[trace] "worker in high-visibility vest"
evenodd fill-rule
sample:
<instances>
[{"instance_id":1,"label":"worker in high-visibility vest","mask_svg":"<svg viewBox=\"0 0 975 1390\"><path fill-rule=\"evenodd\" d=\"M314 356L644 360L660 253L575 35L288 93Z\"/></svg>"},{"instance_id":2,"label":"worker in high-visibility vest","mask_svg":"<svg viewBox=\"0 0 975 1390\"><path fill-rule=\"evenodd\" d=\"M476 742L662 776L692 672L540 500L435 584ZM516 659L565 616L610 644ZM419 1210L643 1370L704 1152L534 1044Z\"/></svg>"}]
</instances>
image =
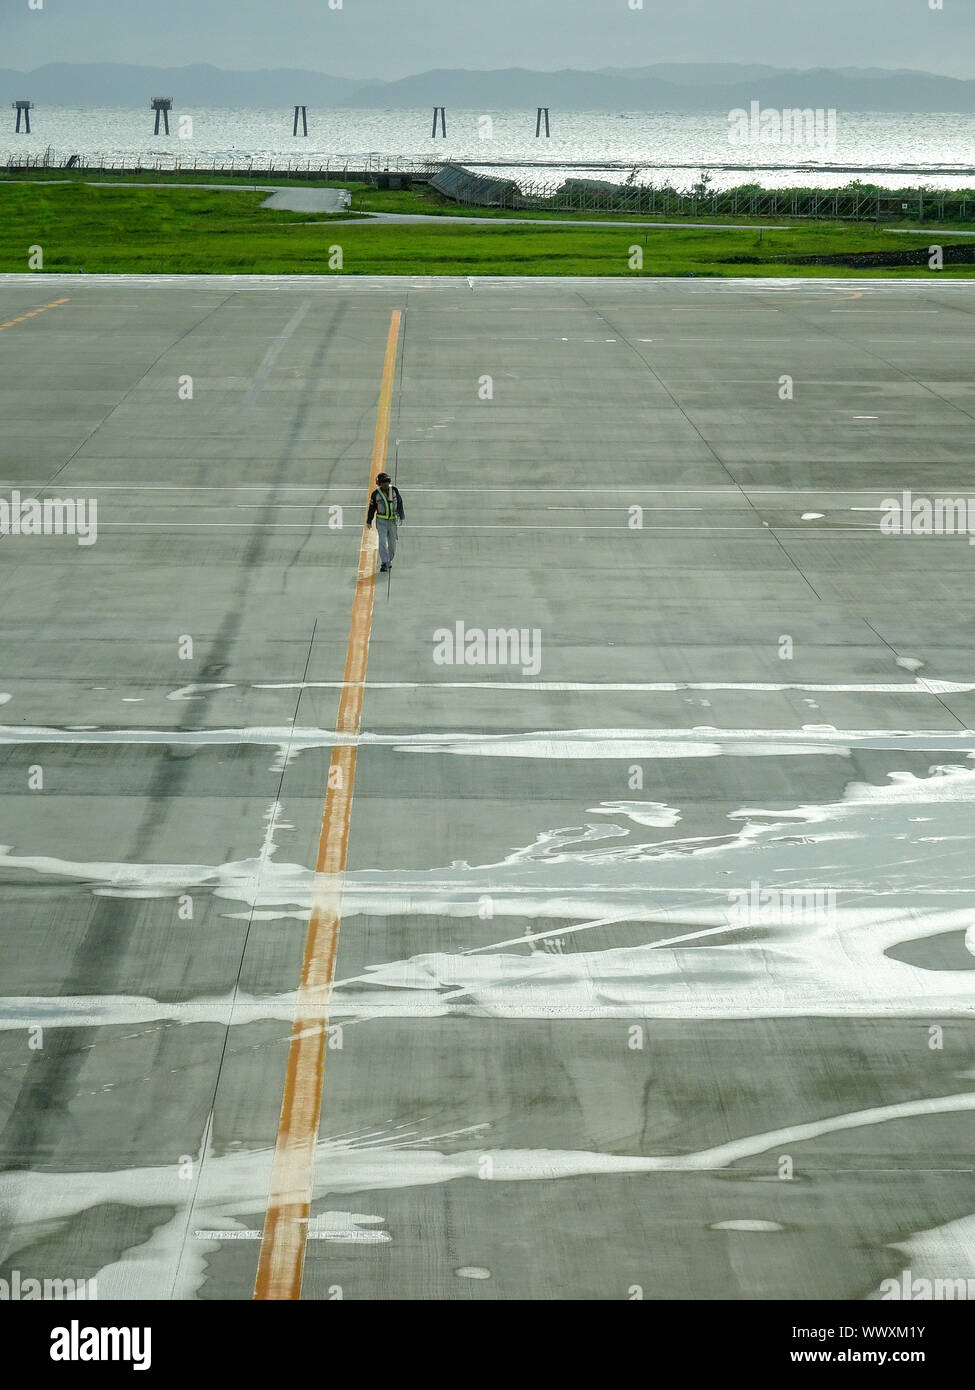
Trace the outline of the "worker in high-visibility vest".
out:
<instances>
[{"instance_id":1,"label":"worker in high-visibility vest","mask_svg":"<svg viewBox=\"0 0 975 1390\"><path fill-rule=\"evenodd\" d=\"M397 525L405 521L405 514L401 495L386 472L377 476L377 486L371 495L367 517L367 527L371 527L373 519L376 518L381 573L391 570L396 549Z\"/></svg>"}]
</instances>

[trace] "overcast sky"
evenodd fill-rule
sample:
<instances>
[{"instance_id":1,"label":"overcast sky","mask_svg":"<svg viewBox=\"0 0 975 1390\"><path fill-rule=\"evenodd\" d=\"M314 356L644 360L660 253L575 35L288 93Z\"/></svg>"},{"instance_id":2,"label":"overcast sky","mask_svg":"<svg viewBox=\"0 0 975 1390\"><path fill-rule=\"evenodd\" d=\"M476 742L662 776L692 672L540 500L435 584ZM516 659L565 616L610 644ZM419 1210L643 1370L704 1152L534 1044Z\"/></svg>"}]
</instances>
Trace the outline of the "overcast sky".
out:
<instances>
[{"instance_id":1,"label":"overcast sky","mask_svg":"<svg viewBox=\"0 0 975 1390\"><path fill-rule=\"evenodd\" d=\"M0 66L28 70L50 61L116 61L167 67L205 61L231 70L297 66L349 77L397 78L437 67L499 68L516 66L548 70L568 67L643 66L662 61L717 61L758 62L790 67L835 66L910 67L960 77L975 77L975 7L970 0L944 0L942 10L931 10L931 0L669 0L643 0L643 10L629 8L637 0L342 0L341 10L329 9L329 0L44 0L42 9L30 10L27 0L0 0Z\"/></svg>"}]
</instances>

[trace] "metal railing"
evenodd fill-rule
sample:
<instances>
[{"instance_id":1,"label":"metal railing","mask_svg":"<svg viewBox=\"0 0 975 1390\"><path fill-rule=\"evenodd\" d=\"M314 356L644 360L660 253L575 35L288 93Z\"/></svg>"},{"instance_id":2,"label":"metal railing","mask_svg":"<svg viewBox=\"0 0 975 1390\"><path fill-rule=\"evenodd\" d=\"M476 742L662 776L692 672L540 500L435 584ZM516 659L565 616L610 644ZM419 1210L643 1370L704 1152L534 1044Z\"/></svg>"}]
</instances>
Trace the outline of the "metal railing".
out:
<instances>
[{"instance_id":1,"label":"metal railing","mask_svg":"<svg viewBox=\"0 0 975 1390\"><path fill-rule=\"evenodd\" d=\"M518 192L504 192L496 206L544 211L637 213L678 217L731 216L834 219L839 220L970 220L975 218L975 191L935 191L927 189L883 190L868 188L857 190L806 189L756 190L746 187L717 192L683 193L673 189L642 185L623 185L616 189L566 189L560 184L521 180Z\"/></svg>"},{"instance_id":2,"label":"metal railing","mask_svg":"<svg viewBox=\"0 0 975 1390\"><path fill-rule=\"evenodd\" d=\"M145 173L150 172L170 172L305 177L344 177L350 172L376 173L384 172L407 173L423 180L443 167L443 160L424 160L375 152L300 159L271 154L264 156L225 156L191 157L160 155L142 156L96 153L78 155L49 148L41 154L8 153L0 156L0 167L8 171L68 168L93 172Z\"/></svg>"},{"instance_id":3,"label":"metal railing","mask_svg":"<svg viewBox=\"0 0 975 1390\"><path fill-rule=\"evenodd\" d=\"M0 157L0 168L10 173L41 169L136 174L173 172L233 176L338 179L389 172L403 174L428 183L450 164L469 176L453 196L458 205L556 212L599 212L687 218L714 217L811 218L868 221L975 220L975 190L883 189L874 188L761 190L747 185L719 192L704 190L682 192L668 186L623 184L613 189L567 188L562 183L521 178L516 182L478 175L450 161L393 155L377 152L298 159L278 155L193 157L158 155L134 157L116 154L70 154L49 148L41 154L8 154ZM483 202L478 189L485 188Z\"/></svg>"}]
</instances>

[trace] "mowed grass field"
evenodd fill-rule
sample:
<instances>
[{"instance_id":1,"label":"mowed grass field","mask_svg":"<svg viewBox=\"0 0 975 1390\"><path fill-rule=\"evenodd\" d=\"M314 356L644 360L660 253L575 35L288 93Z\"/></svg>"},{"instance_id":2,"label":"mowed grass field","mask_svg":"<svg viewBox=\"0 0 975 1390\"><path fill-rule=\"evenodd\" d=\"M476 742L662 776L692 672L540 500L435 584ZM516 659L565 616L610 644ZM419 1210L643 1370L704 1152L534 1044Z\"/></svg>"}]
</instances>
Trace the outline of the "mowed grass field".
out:
<instances>
[{"instance_id":1,"label":"mowed grass field","mask_svg":"<svg viewBox=\"0 0 975 1390\"><path fill-rule=\"evenodd\" d=\"M656 276L899 276L972 278L975 265L951 265L934 272L927 265L856 269L791 263L789 258L906 250L938 243L937 233L929 231L907 236L861 223L808 222L756 231L712 227L679 229L614 225L608 217L604 226L534 226L517 219L489 219L477 227L445 217L440 224L384 224L350 213L314 214L262 209L266 191L92 186L80 183L40 185L2 181L0 185L0 272L29 271L32 247L41 247L44 273L191 273ZM401 208L416 195L362 193L362 207ZM633 247L642 250L642 270L631 265ZM341 247L341 270L329 267L336 247ZM966 243L966 238L950 237L945 244Z\"/></svg>"}]
</instances>

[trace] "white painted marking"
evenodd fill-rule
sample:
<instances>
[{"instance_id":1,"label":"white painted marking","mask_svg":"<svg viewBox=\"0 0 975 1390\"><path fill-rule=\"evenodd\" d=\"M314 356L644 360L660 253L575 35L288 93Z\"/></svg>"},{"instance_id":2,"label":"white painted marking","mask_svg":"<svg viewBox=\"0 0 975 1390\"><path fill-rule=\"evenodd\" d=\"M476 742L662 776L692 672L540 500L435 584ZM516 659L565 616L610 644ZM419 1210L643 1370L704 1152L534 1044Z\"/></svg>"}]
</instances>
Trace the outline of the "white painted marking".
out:
<instances>
[{"instance_id":1,"label":"white painted marking","mask_svg":"<svg viewBox=\"0 0 975 1390\"><path fill-rule=\"evenodd\" d=\"M361 488L339 484L293 485L272 483L245 485L211 485L86 482L76 482L73 487L88 489L155 492L166 491L178 493L193 491L234 492L285 492L289 491L312 492L320 496L335 492L349 492L361 496ZM740 500L742 489L733 485L702 487L669 487L665 485L635 483L631 485L559 486L559 493L585 493L606 494L617 492L627 495L647 493L658 495L713 495ZM766 487L746 485L747 494L769 494L784 497L827 494L836 496L881 493L885 489L868 487L852 488L811 488L779 486ZM450 492L537 494L538 486L468 486L451 484ZM417 485L410 488L411 493L443 494L443 487L427 487ZM21 486L23 479L2 480L6 486ZM935 488L931 491L944 492L953 490L946 486ZM402 440L398 443L427 443L420 440ZM527 457L517 462L535 462Z\"/></svg>"},{"instance_id":2,"label":"white painted marking","mask_svg":"<svg viewBox=\"0 0 975 1390\"><path fill-rule=\"evenodd\" d=\"M230 522L120 522L100 521L100 529L163 529L168 531L183 529L301 529L327 529L338 535L327 522L289 522L273 519L268 521ZM508 532L520 531L579 530L606 530L615 531L630 530L625 521L615 525L548 523L544 524L502 523L409 523L412 532L440 529L453 531L469 529L496 529ZM757 524L741 527L719 526L681 527L643 526L642 531L670 531L674 532L699 531L711 534L719 533L754 534L757 530ZM783 531L790 528L776 527Z\"/></svg>"},{"instance_id":3,"label":"white painted marking","mask_svg":"<svg viewBox=\"0 0 975 1390\"><path fill-rule=\"evenodd\" d=\"M785 1227L778 1222L756 1219L733 1219L716 1222L710 1225L709 1229L717 1231L724 1230L747 1232L760 1232L771 1233L784 1231Z\"/></svg>"},{"instance_id":4,"label":"white painted marking","mask_svg":"<svg viewBox=\"0 0 975 1390\"><path fill-rule=\"evenodd\" d=\"M180 688L167 694L166 699L170 701L184 701L204 698L206 694L214 691L234 688L234 683L203 683L199 684L191 684Z\"/></svg>"},{"instance_id":5,"label":"white painted marking","mask_svg":"<svg viewBox=\"0 0 975 1390\"><path fill-rule=\"evenodd\" d=\"M920 678L915 682L867 683L705 682L582 682L504 681L365 682L365 689L436 689L441 688L491 690L501 689L561 692L609 691L663 693L693 690L708 691L732 691L770 693L789 691L816 693L917 694L937 695L975 692L975 683ZM249 688L264 690L341 689L344 681L327 682L291 682L255 683ZM775 736L787 731L775 731Z\"/></svg>"},{"instance_id":6,"label":"white painted marking","mask_svg":"<svg viewBox=\"0 0 975 1390\"><path fill-rule=\"evenodd\" d=\"M672 828L682 819L679 811L660 802L634 801L614 801L604 803L600 806L587 808L587 814L612 815L622 815L637 824L658 828Z\"/></svg>"}]
</instances>

